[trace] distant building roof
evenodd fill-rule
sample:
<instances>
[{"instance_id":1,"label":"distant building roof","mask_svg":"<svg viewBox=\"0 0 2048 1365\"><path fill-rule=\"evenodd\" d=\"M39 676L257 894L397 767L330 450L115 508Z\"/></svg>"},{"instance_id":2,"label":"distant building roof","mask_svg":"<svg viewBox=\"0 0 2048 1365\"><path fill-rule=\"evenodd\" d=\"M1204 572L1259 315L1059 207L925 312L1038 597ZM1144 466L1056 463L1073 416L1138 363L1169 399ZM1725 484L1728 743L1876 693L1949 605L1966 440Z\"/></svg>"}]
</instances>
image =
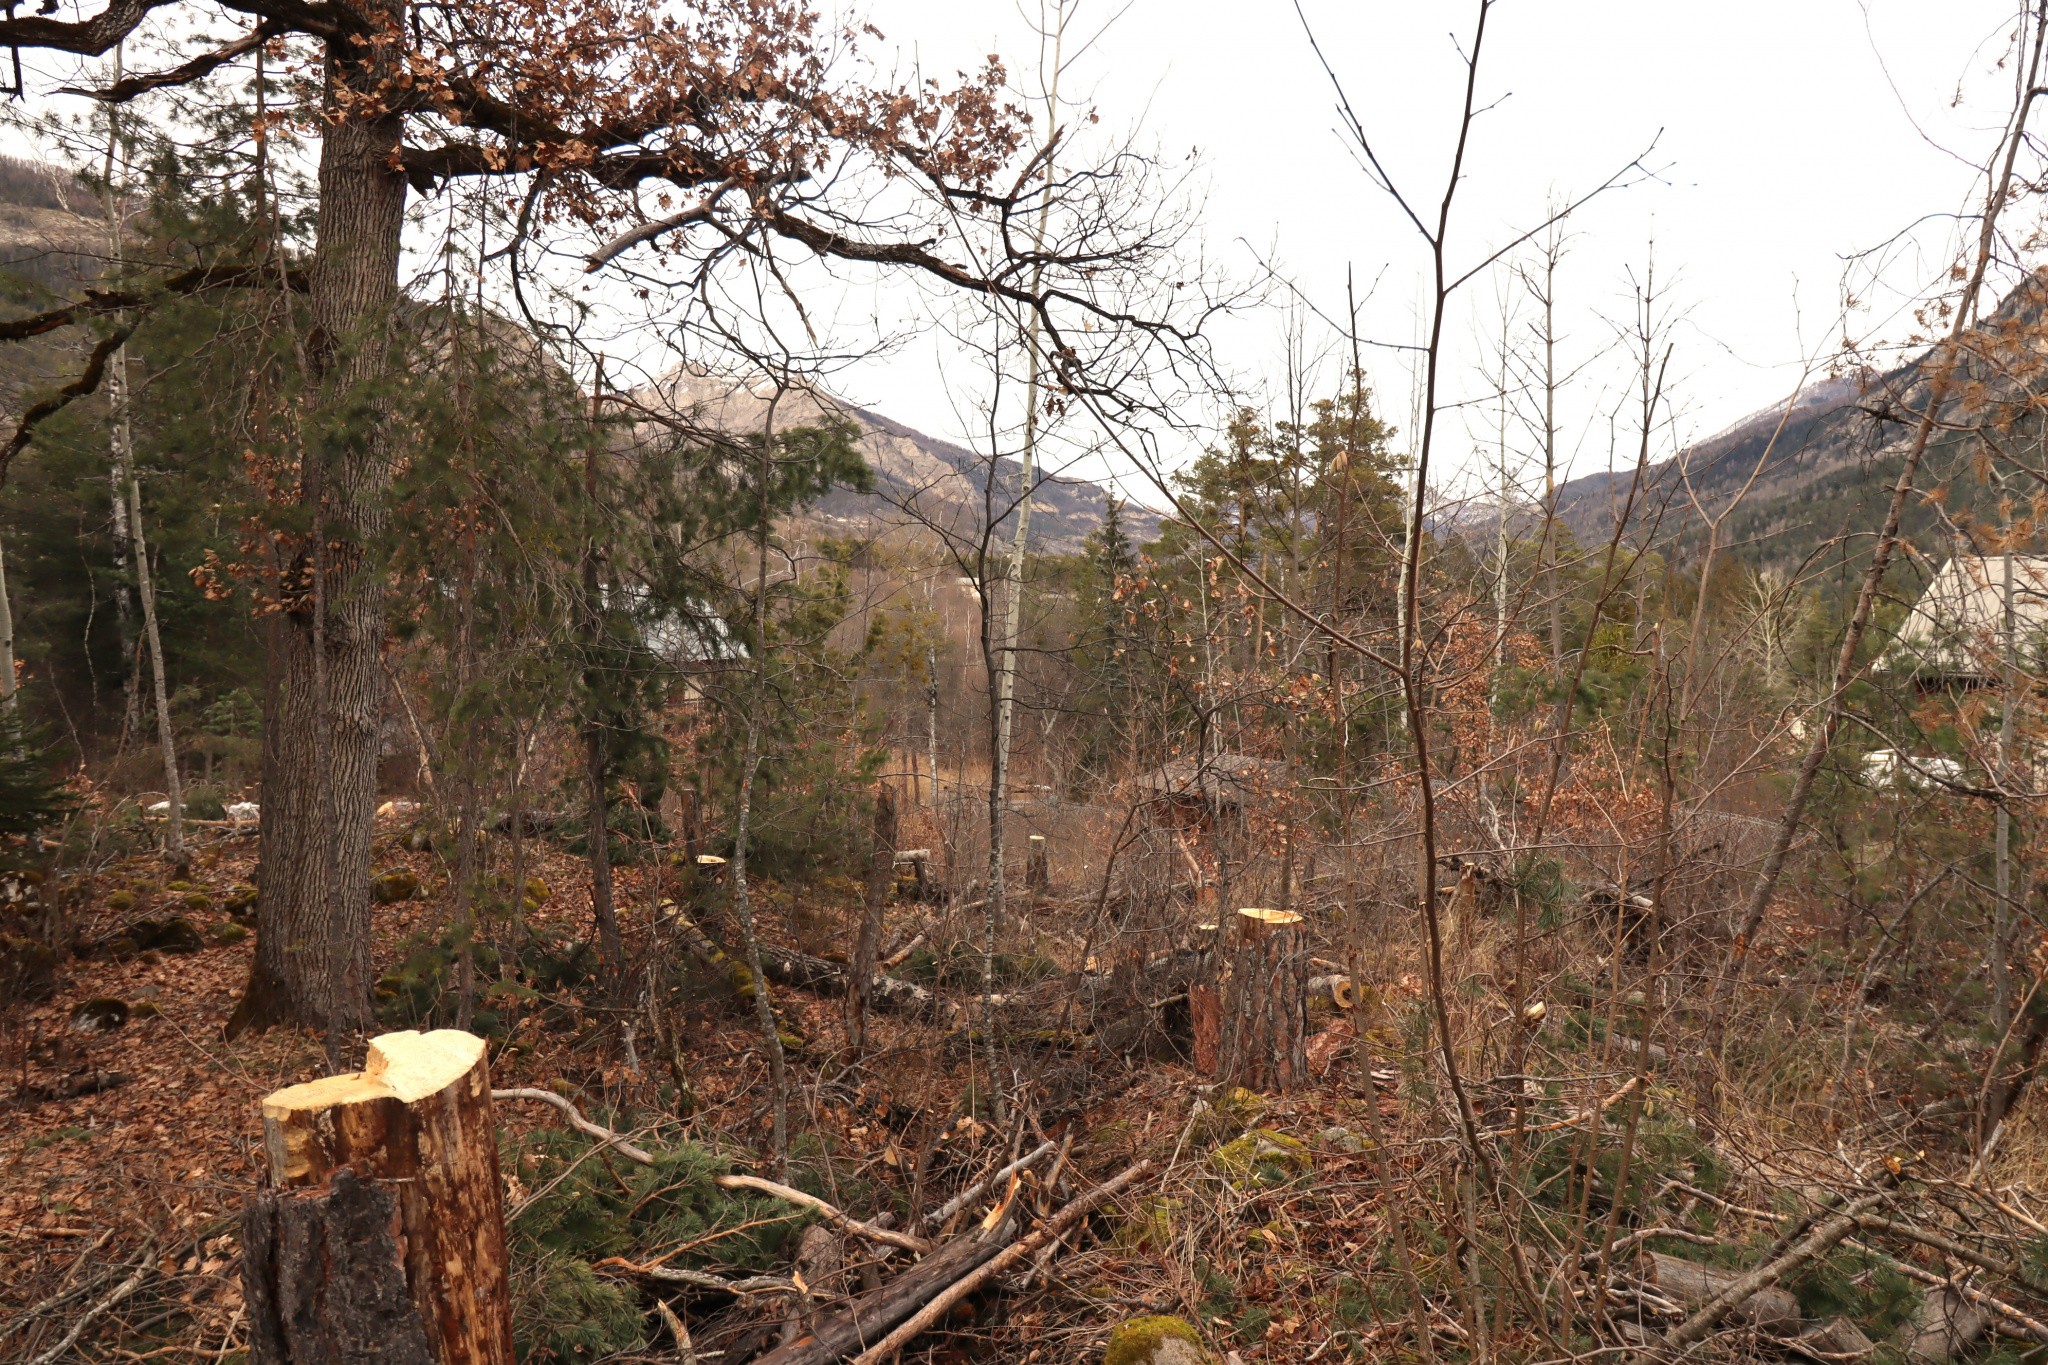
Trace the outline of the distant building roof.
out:
<instances>
[{"instance_id":1,"label":"distant building roof","mask_svg":"<svg viewBox=\"0 0 2048 1365\"><path fill-rule=\"evenodd\" d=\"M2004 643L2005 556L1970 554L1952 557L1932 579L1898 631L1896 650L1909 667L1920 674L1965 679L1989 679L1998 675ZM2021 659L2031 657L2048 626L2048 556L2014 555L2010 558L2014 633Z\"/></svg>"}]
</instances>

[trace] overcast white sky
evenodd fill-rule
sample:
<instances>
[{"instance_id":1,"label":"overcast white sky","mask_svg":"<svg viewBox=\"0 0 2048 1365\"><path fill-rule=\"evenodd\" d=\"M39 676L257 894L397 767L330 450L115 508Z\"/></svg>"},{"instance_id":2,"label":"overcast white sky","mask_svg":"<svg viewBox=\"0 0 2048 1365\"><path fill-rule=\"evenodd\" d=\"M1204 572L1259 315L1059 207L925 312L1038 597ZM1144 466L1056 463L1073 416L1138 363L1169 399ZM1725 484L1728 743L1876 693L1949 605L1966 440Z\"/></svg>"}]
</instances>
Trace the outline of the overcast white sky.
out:
<instances>
[{"instance_id":1,"label":"overcast white sky","mask_svg":"<svg viewBox=\"0 0 2048 1365\"><path fill-rule=\"evenodd\" d=\"M1542 220L1547 202L1587 192L1646 149L1658 179L1601 198L1571 219L1572 248L1561 287L1566 369L1607 346L1654 239L1658 275L1683 320L1675 330L1673 441L1707 435L1784 397L1799 377L1801 353L1826 355L1840 340L1845 283L1865 305L1847 320L1857 341L1904 339L1913 303L1945 266L1976 176L2010 104L2011 73L2000 71L2020 0L1499 0L1485 41L1478 122L1450 243L1455 272ZM1363 316L1366 335L1395 343L1414 339L1425 258L1413 230L1358 169L1336 130L1333 95L1290 0L1079 0L1081 31L1117 17L1067 79L1100 113L1105 138L1135 127L1166 159L1198 161L1203 252L1244 280L1270 262L1327 317L1342 317L1346 268L1374 289ZM1455 42L1468 41L1477 0L1302 0L1308 18L1393 175L1418 205L1440 199L1464 72ZM977 381L941 333L920 325L918 290L885 283L839 302L835 331L872 330L875 317L913 340L832 380L846 396L941 437L970 440L979 422L962 404ZM871 57L946 80L999 52L1021 79L1036 59L1035 1L959 0L839 0L841 17L881 29ZM1280 375L1287 320L1276 306L1217 328L1218 357L1253 395ZM1487 333L1497 332L1496 278L1482 278L1456 303L1449 325L1451 398L1480 393ZM1612 362L1593 366L1566 403L1566 442L1583 474L1609 460L1606 420L1621 375ZM1383 415L1409 427L1411 376L1400 351L1367 353ZM1490 437L1491 412L1453 420L1439 449L1438 482ZM1850 258L1889 242L1878 269ZM1159 502L1143 484L1119 480L1140 501ZM1310 345L1333 341L1310 317Z\"/></svg>"},{"instance_id":2,"label":"overcast white sky","mask_svg":"<svg viewBox=\"0 0 2048 1365\"><path fill-rule=\"evenodd\" d=\"M1647 0L1504 0L1485 41L1481 102L1501 101L1479 124L1452 243L1453 261L1474 261L1541 217L1547 198L1589 190L1652 143L1661 181L1605 197L1576 218L1567 279L1567 359L1599 347L1627 305L1625 270L1641 266L1653 237L1659 274L1686 313L1674 362L1682 433L1703 436L1783 396L1796 379L1800 352L1838 341L1847 260L1931 215L1950 215L1971 201L1972 166L1994 142L2012 80L1997 71L2017 7L1983 0L1727 0L1709 5ZM1109 128L1140 124L1168 155L1199 151L1207 187L1203 232L1210 252L1247 276L1265 254L1332 316L1342 316L1345 268L1378 283L1367 330L1391 341L1411 340L1422 259L1413 233L1355 167L1334 132L1332 97L1291 3L1133 0L1076 74ZM1462 0L1303 0L1309 19L1394 174L1417 201L1438 200L1463 77L1451 34L1468 37L1475 6ZM886 34L879 52L943 77L993 51L1027 64L1037 47L1014 0L865 0L856 9ZM843 377L851 395L936 434L958 436L963 423L938 376L945 357L928 343ZM1853 285L1870 306L1851 321L1856 335L1903 336L1899 310L1944 262L1955 224L1942 217L1921 227L1923 250L1893 249L1876 288L1860 272ZM1283 323L1270 314L1223 330L1224 360L1251 379L1276 373ZM1450 328L1468 390L1495 304L1491 281L1475 286ZM1409 376L1393 352L1369 362L1390 417L1406 426ZM1584 386L1574 420L1584 427L1600 404L1597 379ZM1582 452L1580 471L1607 461L1605 428ZM1470 449L1461 429L1446 456ZM1119 0L1096 5L1097 24Z\"/></svg>"}]
</instances>

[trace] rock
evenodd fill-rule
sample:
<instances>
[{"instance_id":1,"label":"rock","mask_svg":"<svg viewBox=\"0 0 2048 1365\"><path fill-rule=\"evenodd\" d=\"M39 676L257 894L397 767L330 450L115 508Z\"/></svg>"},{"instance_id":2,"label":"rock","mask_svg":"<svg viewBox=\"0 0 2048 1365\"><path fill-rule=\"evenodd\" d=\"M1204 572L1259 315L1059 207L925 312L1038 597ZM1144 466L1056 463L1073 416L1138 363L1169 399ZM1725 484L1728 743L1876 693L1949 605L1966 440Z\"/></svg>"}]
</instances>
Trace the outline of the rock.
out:
<instances>
[{"instance_id":1,"label":"rock","mask_svg":"<svg viewBox=\"0 0 2048 1365\"><path fill-rule=\"evenodd\" d=\"M1103 1357L1103 1365L1216 1365L1216 1357L1207 1348L1195 1327L1183 1318L1172 1316L1153 1316L1133 1319L1118 1326L1112 1332Z\"/></svg>"},{"instance_id":2,"label":"rock","mask_svg":"<svg viewBox=\"0 0 2048 1365\"><path fill-rule=\"evenodd\" d=\"M11 934L0 933L0 1000L37 999L49 994L55 986L57 955L48 945L35 939Z\"/></svg>"},{"instance_id":3,"label":"rock","mask_svg":"<svg viewBox=\"0 0 2048 1365\"><path fill-rule=\"evenodd\" d=\"M224 910L234 919L243 921L252 920L256 917L256 909L260 894L255 886L247 884L235 884L227 893L221 903Z\"/></svg>"},{"instance_id":4,"label":"rock","mask_svg":"<svg viewBox=\"0 0 2048 1365\"><path fill-rule=\"evenodd\" d=\"M1310 1172L1313 1162L1306 1144L1297 1139L1270 1129L1256 1128L1217 1148L1208 1158L1211 1169L1233 1181L1268 1186L1285 1184Z\"/></svg>"},{"instance_id":5,"label":"rock","mask_svg":"<svg viewBox=\"0 0 2048 1365\"><path fill-rule=\"evenodd\" d=\"M110 1032L126 1024L130 1016L130 1008L126 1001L110 997L102 997L85 1001L74 1008L70 1015L69 1026L72 1031L87 1033L99 1033Z\"/></svg>"},{"instance_id":6,"label":"rock","mask_svg":"<svg viewBox=\"0 0 2048 1365\"><path fill-rule=\"evenodd\" d=\"M131 926L126 937L142 952L158 951L173 954L195 953L206 945L203 937L191 921L181 916L174 916L162 920L142 919Z\"/></svg>"},{"instance_id":7,"label":"rock","mask_svg":"<svg viewBox=\"0 0 2048 1365\"><path fill-rule=\"evenodd\" d=\"M1156 1195L1138 1201L1132 1212L1116 1225L1112 1236L1113 1244L1126 1251L1164 1253L1171 1246L1174 1224L1184 1207L1183 1201Z\"/></svg>"},{"instance_id":8,"label":"rock","mask_svg":"<svg viewBox=\"0 0 2048 1365\"><path fill-rule=\"evenodd\" d=\"M407 799L392 799L384 802L377 808L375 815L378 820L389 820L400 821L410 819L418 815L423 807L418 801Z\"/></svg>"},{"instance_id":9,"label":"rock","mask_svg":"<svg viewBox=\"0 0 2048 1365\"><path fill-rule=\"evenodd\" d=\"M392 904L410 900L417 894L420 883L419 876L407 867L395 867L377 875L371 882L371 892L373 901L378 904Z\"/></svg>"},{"instance_id":10,"label":"rock","mask_svg":"<svg viewBox=\"0 0 2048 1365\"><path fill-rule=\"evenodd\" d=\"M186 910L196 913L204 913L212 908L212 899L205 892L195 891L185 895L182 900L182 905Z\"/></svg>"},{"instance_id":11,"label":"rock","mask_svg":"<svg viewBox=\"0 0 2048 1365\"><path fill-rule=\"evenodd\" d=\"M213 925L208 931L208 937L217 945L229 945L245 940L249 935L249 930L243 925L230 920Z\"/></svg>"},{"instance_id":12,"label":"rock","mask_svg":"<svg viewBox=\"0 0 2048 1365\"><path fill-rule=\"evenodd\" d=\"M125 890L119 890L108 895L104 902L107 908L118 913L125 912L133 908L136 902L136 897L132 892Z\"/></svg>"},{"instance_id":13,"label":"rock","mask_svg":"<svg viewBox=\"0 0 2048 1365\"><path fill-rule=\"evenodd\" d=\"M260 807L257 803L242 801L227 804L224 808L225 817L237 827L253 825L260 821Z\"/></svg>"},{"instance_id":14,"label":"rock","mask_svg":"<svg viewBox=\"0 0 2048 1365\"><path fill-rule=\"evenodd\" d=\"M1371 1143L1366 1136L1339 1124L1324 1128L1318 1136L1323 1146L1347 1153L1355 1154L1369 1150Z\"/></svg>"}]
</instances>

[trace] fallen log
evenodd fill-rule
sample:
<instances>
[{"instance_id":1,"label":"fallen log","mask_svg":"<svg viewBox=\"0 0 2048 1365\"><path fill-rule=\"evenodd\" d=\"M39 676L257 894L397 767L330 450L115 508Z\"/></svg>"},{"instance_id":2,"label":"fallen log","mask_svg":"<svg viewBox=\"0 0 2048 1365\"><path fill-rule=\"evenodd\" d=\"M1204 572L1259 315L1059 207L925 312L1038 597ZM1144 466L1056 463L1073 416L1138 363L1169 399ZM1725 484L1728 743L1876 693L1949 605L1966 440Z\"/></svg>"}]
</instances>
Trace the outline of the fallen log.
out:
<instances>
[{"instance_id":1,"label":"fallen log","mask_svg":"<svg viewBox=\"0 0 2048 1365\"><path fill-rule=\"evenodd\" d=\"M129 1078L125 1073L101 1070L78 1073L43 1085L23 1084L18 1088L17 1097L24 1104L73 1099L100 1093L126 1084Z\"/></svg>"},{"instance_id":2,"label":"fallen log","mask_svg":"<svg viewBox=\"0 0 2048 1365\"><path fill-rule=\"evenodd\" d=\"M1006 1218L994 1229L984 1234L979 1228L947 1241L931 1254L877 1290L859 1295L836 1312L819 1314L803 1334L757 1358L753 1365L819 1365L839 1361L911 1316L935 1294L996 1256L1010 1239L1012 1220Z\"/></svg>"},{"instance_id":3,"label":"fallen log","mask_svg":"<svg viewBox=\"0 0 2048 1365\"><path fill-rule=\"evenodd\" d=\"M1005 1268L1026 1257L1143 1174L1150 1164L1143 1161L1063 1208L1029 1237L1015 1242L1018 1220L1015 1211L1001 1211L992 1227L979 1226L940 1245L935 1252L877 1290L859 1296L834 1313L819 1314L808 1331L755 1359L754 1365L830 1365L873 1345L858 1357L861 1362L877 1362L899 1350L902 1344L927 1328L951 1306Z\"/></svg>"},{"instance_id":4,"label":"fallen log","mask_svg":"<svg viewBox=\"0 0 2048 1365\"><path fill-rule=\"evenodd\" d=\"M1077 1221L1142 1176L1150 1168L1149 1160L1142 1160L1103 1185L1070 1202L1027 1237L1017 1241L946 1288L889 1335L855 1359L854 1365L878 1365L893 1358L903 1347L933 1325L958 1302L1001 1273L1055 1240Z\"/></svg>"},{"instance_id":5,"label":"fallen log","mask_svg":"<svg viewBox=\"0 0 2048 1365\"><path fill-rule=\"evenodd\" d=\"M1900 1327L1892 1340L1902 1357L1913 1365L1941 1365L1966 1351L1989 1327L1992 1315L1987 1309L1971 1302L1956 1288L1944 1286L1926 1297L1909 1321Z\"/></svg>"},{"instance_id":6,"label":"fallen log","mask_svg":"<svg viewBox=\"0 0 2048 1365\"><path fill-rule=\"evenodd\" d=\"M1786 1343L1791 1350L1816 1360L1830 1363L1860 1359L1867 1356L1875 1349L1875 1345L1856 1323L1845 1317L1838 1316L1807 1327Z\"/></svg>"},{"instance_id":7,"label":"fallen log","mask_svg":"<svg viewBox=\"0 0 2048 1365\"><path fill-rule=\"evenodd\" d=\"M1853 1231L1859 1216L1870 1213L1892 1195L1889 1187L1854 1199L1776 1256L1736 1278L1658 1340L1655 1351L1638 1353L1636 1360L1643 1365L1660 1356L1680 1354L1712 1333L1727 1316L1742 1310L1760 1292L1774 1288L1782 1278L1835 1247Z\"/></svg>"},{"instance_id":8,"label":"fallen log","mask_svg":"<svg viewBox=\"0 0 2048 1365\"><path fill-rule=\"evenodd\" d=\"M765 943L759 946L764 975L777 983L832 997L845 993L853 976L849 964ZM751 999L754 988L750 971L726 951L673 902L662 902L663 926L676 934L686 946L706 967L723 975L742 998ZM934 992L913 982L883 974L872 979L870 1003L875 1008L919 1016L936 1016L944 1012L944 1004Z\"/></svg>"},{"instance_id":9,"label":"fallen log","mask_svg":"<svg viewBox=\"0 0 2048 1365\"><path fill-rule=\"evenodd\" d=\"M1743 1278L1743 1273L1714 1267L1653 1251L1644 1253L1646 1279L1668 1298L1692 1310L1711 1302ZM1728 1314L1729 1319L1776 1335L1789 1336L1798 1331L1803 1321L1798 1301L1790 1292L1767 1285L1739 1302Z\"/></svg>"}]
</instances>

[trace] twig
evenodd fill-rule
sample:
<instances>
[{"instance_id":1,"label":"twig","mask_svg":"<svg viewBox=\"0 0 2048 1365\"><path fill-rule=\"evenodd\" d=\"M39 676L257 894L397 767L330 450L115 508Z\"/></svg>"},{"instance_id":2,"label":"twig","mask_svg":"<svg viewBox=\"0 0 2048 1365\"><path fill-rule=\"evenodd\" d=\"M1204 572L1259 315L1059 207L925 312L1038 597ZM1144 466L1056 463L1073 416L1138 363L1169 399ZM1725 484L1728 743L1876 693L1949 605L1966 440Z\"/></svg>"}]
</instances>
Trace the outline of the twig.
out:
<instances>
[{"instance_id":1,"label":"twig","mask_svg":"<svg viewBox=\"0 0 2048 1365\"><path fill-rule=\"evenodd\" d=\"M940 1228L992 1185L1028 1168L1056 1150L1057 1145L1048 1139L1038 1147L1005 1166L974 1182L922 1221L926 1226Z\"/></svg>"},{"instance_id":2,"label":"twig","mask_svg":"<svg viewBox=\"0 0 2048 1365\"><path fill-rule=\"evenodd\" d=\"M687 1327L663 1299L655 1298L655 1308L676 1340L678 1355L678 1365L699 1365L699 1359Z\"/></svg>"},{"instance_id":3,"label":"twig","mask_svg":"<svg viewBox=\"0 0 2048 1365\"><path fill-rule=\"evenodd\" d=\"M1533 1127L1491 1129L1481 1132L1478 1136L1490 1139L1517 1135L1539 1134L1562 1130L1599 1118L1609 1109L1629 1096L1644 1083L1644 1078L1639 1075L1631 1078L1616 1091L1597 1104L1567 1118L1544 1125Z\"/></svg>"},{"instance_id":4,"label":"twig","mask_svg":"<svg viewBox=\"0 0 2048 1365\"><path fill-rule=\"evenodd\" d=\"M1142 1160L1114 1178L1068 1204L1032 1234L1016 1242L936 1295L930 1302L875 1345L854 1359L853 1365L877 1365L890 1358L946 1314L957 1303L989 1280L1037 1251L1039 1247L1058 1237L1065 1229L1144 1175L1150 1168L1150 1160Z\"/></svg>"},{"instance_id":5,"label":"twig","mask_svg":"<svg viewBox=\"0 0 2048 1365\"><path fill-rule=\"evenodd\" d=\"M783 1277L767 1275L728 1279L706 1272L654 1264L642 1264L614 1256L594 1263L594 1268L611 1268L659 1281L737 1295L761 1293L789 1293L797 1291L794 1281Z\"/></svg>"},{"instance_id":6,"label":"twig","mask_svg":"<svg viewBox=\"0 0 2048 1365\"><path fill-rule=\"evenodd\" d=\"M493 1101L520 1099L545 1103L562 1112L576 1130L598 1139L629 1159L643 1165L652 1166L656 1164L655 1158L632 1143L623 1135L590 1121L567 1099L550 1091L533 1088L511 1088L491 1091Z\"/></svg>"},{"instance_id":7,"label":"twig","mask_svg":"<svg viewBox=\"0 0 2048 1365\"><path fill-rule=\"evenodd\" d=\"M5 1324L0 1324L0 1340L4 1340L20 1329L26 1327L60 1304L85 1291L88 1286L71 1284L72 1279L85 1264L113 1235L113 1228L101 1232L92 1244L79 1253L57 1291Z\"/></svg>"},{"instance_id":8,"label":"twig","mask_svg":"<svg viewBox=\"0 0 2048 1365\"><path fill-rule=\"evenodd\" d=\"M1993 1273L2014 1280L2031 1293L2048 1296L2048 1285L2029 1272L2017 1257L2003 1261L1966 1245L1938 1232L1915 1225L1875 1216L1866 1216L1858 1220L1859 1226L1865 1230L1886 1232L1929 1247Z\"/></svg>"},{"instance_id":9,"label":"twig","mask_svg":"<svg viewBox=\"0 0 2048 1365\"><path fill-rule=\"evenodd\" d=\"M150 1248L145 1248L141 1261L130 1275L106 1297L87 1310L63 1337L50 1349L30 1361L27 1365L49 1365L60 1358L72 1348L94 1321L133 1294L151 1273Z\"/></svg>"},{"instance_id":10,"label":"twig","mask_svg":"<svg viewBox=\"0 0 2048 1365\"><path fill-rule=\"evenodd\" d=\"M1929 1286L1952 1290L1962 1297L2008 1320L2030 1339L2038 1343L2048 1344L2048 1326L2012 1305L1984 1292L1962 1284L1951 1277L1941 1276L1886 1255L1882 1251L1851 1239L1846 1245L1882 1263L1889 1269L1905 1277Z\"/></svg>"},{"instance_id":11,"label":"twig","mask_svg":"<svg viewBox=\"0 0 2048 1365\"><path fill-rule=\"evenodd\" d=\"M715 1183L723 1188L752 1190L770 1195L815 1211L828 1221L859 1237L921 1254L929 1252L934 1246L928 1239L878 1226L852 1217L828 1202L786 1185L759 1177L744 1175L724 1175L716 1178Z\"/></svg>"}]
</instances>

